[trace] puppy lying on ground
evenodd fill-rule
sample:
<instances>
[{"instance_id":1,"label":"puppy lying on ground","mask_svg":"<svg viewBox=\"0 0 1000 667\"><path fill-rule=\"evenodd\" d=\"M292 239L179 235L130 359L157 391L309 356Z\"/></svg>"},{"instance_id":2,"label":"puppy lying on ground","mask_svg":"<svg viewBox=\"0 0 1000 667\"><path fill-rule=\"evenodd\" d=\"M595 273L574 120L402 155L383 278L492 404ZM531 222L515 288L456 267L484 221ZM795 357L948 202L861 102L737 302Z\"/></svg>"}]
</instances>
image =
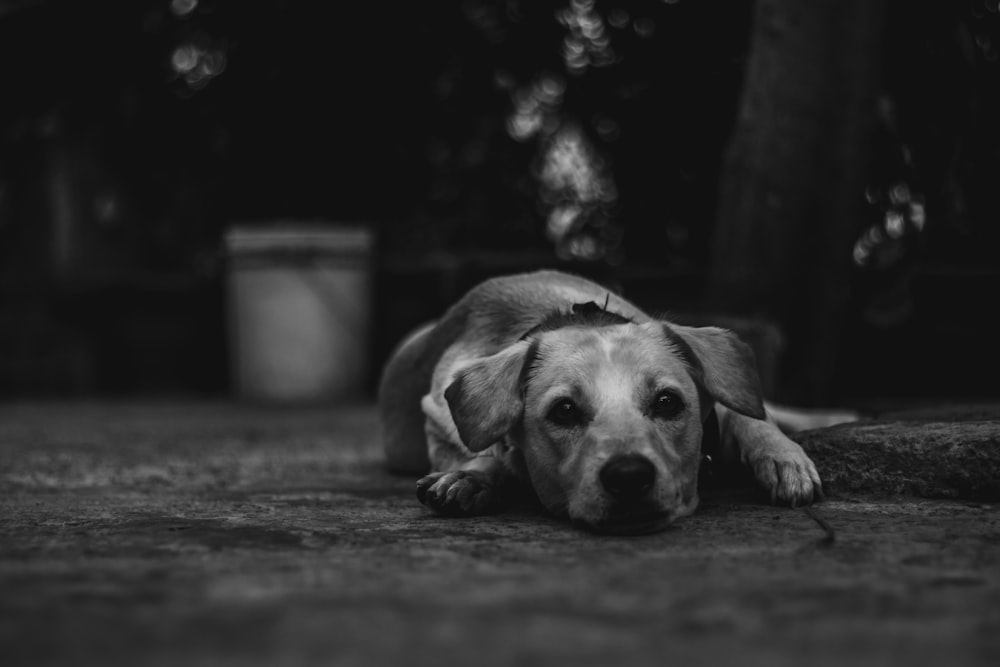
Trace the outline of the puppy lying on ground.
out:
<instances>
[{"instance_id":1,"label":"puppy lying on ground","mask_svg":"<svg viewBox=\"0 0 1000 667\"><path fill-rule=\"evenodd\" d=\"M492 279L472 289L438 321L417 331L402 343L385 367L379 390L380 412L388 464L395 471L426 474L416 485L419 501L443 515L476 515L497 509L511 481L527 483L548 510L599 532L636 533L657 531L695 510L703 428L717 417L723 456L743 461L773 498L793 505L810 503L821 495L820 477L810 458L766 416L752 353L733 333L714 327L685 327L654 319L601 286L573 275L547 271Z\"/></svg>"}]
</instances>

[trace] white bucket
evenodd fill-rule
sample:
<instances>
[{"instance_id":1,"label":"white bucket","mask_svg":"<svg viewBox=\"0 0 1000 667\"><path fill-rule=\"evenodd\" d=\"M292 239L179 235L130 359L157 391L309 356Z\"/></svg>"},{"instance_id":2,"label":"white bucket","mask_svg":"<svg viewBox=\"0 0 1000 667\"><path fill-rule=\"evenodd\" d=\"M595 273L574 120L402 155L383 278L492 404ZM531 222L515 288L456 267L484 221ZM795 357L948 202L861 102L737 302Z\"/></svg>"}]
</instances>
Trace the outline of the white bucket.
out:
<instances>
[{"instance_id":1,"label":"white bucket","mask_svg":"<svg viewBox=\"0 0 1000 667\"><path fill-rule=\"evenodd\" d=\"M371 290L370 258L373 241L371 230L359 225L290 223L265 225L236 225L225 234L229 268L227 280L228 316L234 389L240 397L257 400L292 402L336 401L357 398L365 391L368 370Z\"/></svg>"}]
</instances>

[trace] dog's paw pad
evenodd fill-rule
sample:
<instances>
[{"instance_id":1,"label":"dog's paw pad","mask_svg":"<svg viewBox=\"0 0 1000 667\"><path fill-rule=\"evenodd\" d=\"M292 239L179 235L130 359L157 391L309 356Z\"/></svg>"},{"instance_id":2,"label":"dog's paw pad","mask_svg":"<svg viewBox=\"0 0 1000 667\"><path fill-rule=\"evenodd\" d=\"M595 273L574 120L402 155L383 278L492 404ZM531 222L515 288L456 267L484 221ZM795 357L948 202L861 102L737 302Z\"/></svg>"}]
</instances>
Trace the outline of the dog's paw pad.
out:
<instances>
[{"instance_id":1,"label":"dog's paw pad","mask_svg":"<svg viewBox=\"0 0 1000 667\"><path fill-rule=\"evenodd\" d=\"M451 516L469 516L487 513L495 507L496 495L494 486L486 474L475 471L456 471L445 473L434 473L419 480L417 484L417 496L421 503L441 514Z\"/></svg>"},{"instance_id":2,"label":"dog's paw pad","mask_svg":"<svg viewBox=\"0 0 1000 667\"><path fill-rule=\"evenodd\" d=\"M808 504L822 499L823 495L821 479L811 459L797 445L793 448L786 448L757 458L751 465L754 475L770 494L772 502L788 503L794 507Z\"/></svg>"}]
</instances>

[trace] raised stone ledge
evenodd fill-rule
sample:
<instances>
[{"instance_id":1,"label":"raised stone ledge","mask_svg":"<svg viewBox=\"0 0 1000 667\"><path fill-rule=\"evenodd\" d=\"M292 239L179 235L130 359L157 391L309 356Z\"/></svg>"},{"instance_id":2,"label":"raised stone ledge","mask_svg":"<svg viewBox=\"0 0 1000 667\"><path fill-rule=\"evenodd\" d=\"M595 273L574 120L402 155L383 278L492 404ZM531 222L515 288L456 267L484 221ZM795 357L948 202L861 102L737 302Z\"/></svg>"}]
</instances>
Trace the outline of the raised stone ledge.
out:
<instances>
[{"instance_id":1,"label":"raised stone ledge","mask_svg":"<svg viewBox=\"0 0 1000 667\"><path fill-rule=\"evenodd\" d=\"M951 498L990 502L1000 500L1000 406L946 406L886 414L874 420L868 420L800 433L796 438L813 459L820 470L827 491L884 495L914 495L927 498Z\"/></svg>"}]
</instances>

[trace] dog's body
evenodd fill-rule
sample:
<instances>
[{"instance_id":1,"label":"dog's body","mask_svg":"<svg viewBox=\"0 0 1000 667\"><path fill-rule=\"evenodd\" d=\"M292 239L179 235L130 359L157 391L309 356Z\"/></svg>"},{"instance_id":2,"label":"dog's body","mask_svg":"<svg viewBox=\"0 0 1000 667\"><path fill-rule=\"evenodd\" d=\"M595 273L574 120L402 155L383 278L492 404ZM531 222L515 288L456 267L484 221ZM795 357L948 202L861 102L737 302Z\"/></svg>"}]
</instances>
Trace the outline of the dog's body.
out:
<instances>
[{"instance_id":1,"label":"dog's body","mask_svg":"<svg viewBox=\"0 0 1000 667\"><path fill-rule=\"evenodd\" d=\"M470 515L491 511L501 501L507 481L528 483L548 510L602 532L644 532L656 530L695 510L703 425L714 413L718 418L723 454L744 461L775 500L807 504L822 493L817 470L802 449L766 418L752 353L733 333L712 327L690 328L655 320L624 299L585 279L557 272L547 271L492 279L471 290L438 321L417 331L401 344L386 366L378 392L388 465L396 471L427 473L418 483L418 498L442 514Z\"/></svg>"}]
</instances>

